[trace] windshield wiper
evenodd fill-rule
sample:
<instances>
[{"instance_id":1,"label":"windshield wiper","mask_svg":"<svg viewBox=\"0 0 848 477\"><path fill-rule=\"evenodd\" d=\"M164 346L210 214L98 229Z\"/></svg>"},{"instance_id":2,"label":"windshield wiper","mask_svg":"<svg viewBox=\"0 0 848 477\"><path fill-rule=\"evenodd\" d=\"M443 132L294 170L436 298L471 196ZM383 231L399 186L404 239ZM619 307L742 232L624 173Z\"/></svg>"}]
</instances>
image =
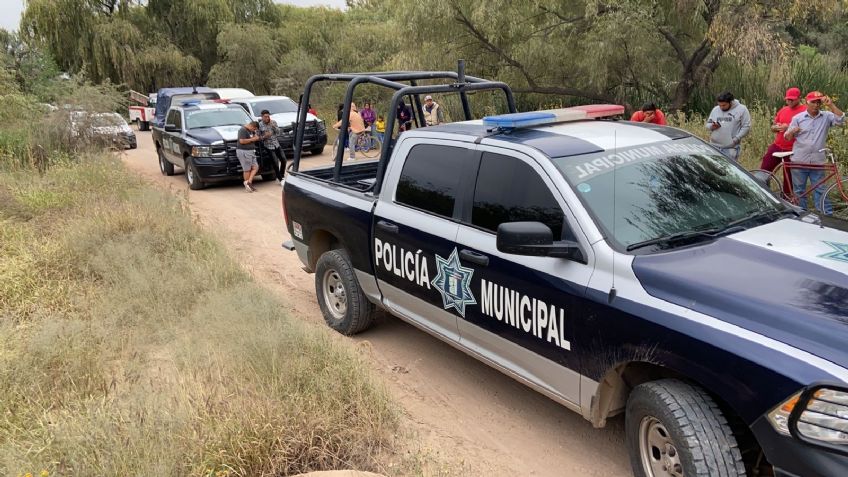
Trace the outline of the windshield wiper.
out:
<instances>
[{"instance_id":1,"label":"windshield wiper","mask_svg":"<svg viewBox=\"0 0 848 477\"><path fill-rule=\"evenodd\" d=\"M729 229L736 228L747 222L762 218L771 217L775 215L785 215L789 214L797 216L797 213L790 209L785 209L781 210L762 210L753 212L729 223L723 226L721 230L725 231Z\"/></svg>"},{"instance_id":2,"label":"windshield wiper","mask_svg":"<svg viewBox=\"0 0 848 477\"><path fill-rule=\"evenodd\" d=\"M721 232L721 229L708 229L704 230L696 230L684 231L665 236L655 238L631 244L626 247L626 251L630 251L652 245L682 241L698 238L705 238L712 239L717 238L717 233Z\"/></svg>"}]
</instances>

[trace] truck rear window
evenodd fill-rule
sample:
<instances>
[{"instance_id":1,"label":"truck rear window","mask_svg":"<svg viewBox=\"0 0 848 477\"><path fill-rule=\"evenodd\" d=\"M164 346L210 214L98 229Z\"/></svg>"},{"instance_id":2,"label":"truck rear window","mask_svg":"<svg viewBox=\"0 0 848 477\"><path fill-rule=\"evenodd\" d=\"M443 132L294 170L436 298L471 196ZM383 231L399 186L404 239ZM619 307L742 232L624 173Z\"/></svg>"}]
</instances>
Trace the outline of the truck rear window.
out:
<instances>
[{"instance_id":1,"label":"truck rear window","mask_svg":"<svg viewBox=\"0 0 848 477\"><path fill-rule=\"evenodd\" d=\"M402 171L395 195L396 202L424 211L448 218L453 217L461 176L460 172L464 170L469 161L474 159L472 151L463 148L437 145L422 144L413 147L408 155Z\"/></svg>"}]
</instances>

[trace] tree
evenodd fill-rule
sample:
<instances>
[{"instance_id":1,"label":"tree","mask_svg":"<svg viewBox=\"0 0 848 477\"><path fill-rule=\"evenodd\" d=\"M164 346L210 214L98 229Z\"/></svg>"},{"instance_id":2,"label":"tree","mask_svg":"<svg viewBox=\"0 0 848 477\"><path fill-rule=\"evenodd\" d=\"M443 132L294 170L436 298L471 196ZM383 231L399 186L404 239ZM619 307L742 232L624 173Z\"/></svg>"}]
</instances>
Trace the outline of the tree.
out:
<instances>
[{"instance_id":1,"label":"tree","mask_svg":"<svg viewBox=\"0 0 848 477\"><path fill-rule=\"evenodd\" d=\"M742 0L538 0L516 4L507 0L480 2L473 0L401 0L394 11L406 30L418 41L430 44L432 49L454 55L475 58L475 65L497 78L511 80L517 92L575 97L604 102L649 99L657 99L677 110L687 105L695 88L704 85L726 55L748 58L770 58L785 51L786 44L780 40L785 24L774 16L775 11L790 12L794 15L815 15L828 8L824 1L780 0L750 2Z\"/></svg>"},{"instance_id":2,"label":"tree","mask_svg":"<svg viewBox=\"0 0 848 477\"><path fill-rule=\"evenodd\" d=\"M242 87L250 90L257 94L269 94L273 88L271 73L275 71L279 62L282 47L276 34L270 27L259 24L233 24L224 25L218 36L217 42L220 61L213 66L209 74L209 85L225 87Z\"/></svg>"}]
</instances>

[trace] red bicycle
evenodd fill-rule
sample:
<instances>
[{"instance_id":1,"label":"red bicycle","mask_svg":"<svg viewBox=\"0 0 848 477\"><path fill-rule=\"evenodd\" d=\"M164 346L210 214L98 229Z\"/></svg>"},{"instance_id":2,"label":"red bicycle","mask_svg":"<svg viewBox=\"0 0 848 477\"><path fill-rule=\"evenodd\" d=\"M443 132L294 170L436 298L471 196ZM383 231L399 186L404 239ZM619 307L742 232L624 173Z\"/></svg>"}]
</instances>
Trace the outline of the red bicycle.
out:
<instances>
[{"instance_id":1,"label":"red bicycle","mask_svg":"<svg viewBox=\"0 0 848 477\"><path fill-rule=\"evenodd\" d=\"M814 196L815 189L824 184L829 184L815 207L826 215L833 215L843 218L848 218L848 178L841 176L838 164L832 152L828 147L818 151L826 154L826 162L822 164L812 164L791 162L788 158L792 156L792 151L773 153L774 156L781 159L781 163L772 171L757 169L750 171L755 177L764 182L774 194L796 205L805 204ZM823 175L821 179L813 183L800 194L796 194L792 184L792 169L822 171ZM782 181L777 178L782 177ZM788 184L787 188L784 184Z\"/></svg>"}]
</instances>

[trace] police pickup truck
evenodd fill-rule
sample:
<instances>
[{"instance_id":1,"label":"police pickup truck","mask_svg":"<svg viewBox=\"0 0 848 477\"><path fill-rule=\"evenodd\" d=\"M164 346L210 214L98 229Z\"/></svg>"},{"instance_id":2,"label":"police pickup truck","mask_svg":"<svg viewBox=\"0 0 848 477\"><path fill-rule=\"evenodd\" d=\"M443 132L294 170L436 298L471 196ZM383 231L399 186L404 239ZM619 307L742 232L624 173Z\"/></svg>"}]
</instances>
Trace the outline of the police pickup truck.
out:
<instances>
[{"instance_id":1,"label":"police pickup truck","mask_svg":"<svg viewBox=\"0 0 848 477\"><path fill-rule=\"evenodd\" d=\"M277 123L280 129L280 134L278 138L281 147L288 157L292 156L294 144L294 137L298 104L285 96L257 96L252 97L230 99L232 103L240 105L256 120L261 119L261 111L266 110L270 113L271 119ZM306 116L305 127L304 139L302 145L302 150L308 151L314 155L322 154L327 143L327 133L324 121L307 112Z\"/></svg>"},{"instance_id":2,"label":"police pickup truck","mask_svg":"<svg viewBox=\"0 0 848 477\"><path fill-rule=\"evenodd\" d=\"M236 155L237 135L240 127L252 120L245 111L238 105L191 99L174 103L167 112L163 126L154 125L152 134L162 175L174 176L176 166L183 168L190 188L194 190L204 189L209 183L236 180L241 180L243 171ZM259 172L264 180L272 181L276 177L270 163L263 161Z\"/></svg>"},{"instance_id":3,"label":"police pickup truck","mask_svg":"<svg viewBox=\"0 0 848 477\"><path fill-rule=\"evenodd\" d=\"M847 476L848 468L848 235L780 201L743 169L703 141L678 129L603 118L624 112L622 107L600 105L506 115L405 131L379 161L344 163L290 174L284 188L284 213L292 248L315 278L316 296L328 326L346 335L367 330L378 308L395 315L574 410L600 428L612 416L623 413L629 455L636 476ZM402 94L431 92L426 88L399 85L392 108ZM376 80L394 83L395 77L379 76Z\"/></svg>"}]
</instances>

